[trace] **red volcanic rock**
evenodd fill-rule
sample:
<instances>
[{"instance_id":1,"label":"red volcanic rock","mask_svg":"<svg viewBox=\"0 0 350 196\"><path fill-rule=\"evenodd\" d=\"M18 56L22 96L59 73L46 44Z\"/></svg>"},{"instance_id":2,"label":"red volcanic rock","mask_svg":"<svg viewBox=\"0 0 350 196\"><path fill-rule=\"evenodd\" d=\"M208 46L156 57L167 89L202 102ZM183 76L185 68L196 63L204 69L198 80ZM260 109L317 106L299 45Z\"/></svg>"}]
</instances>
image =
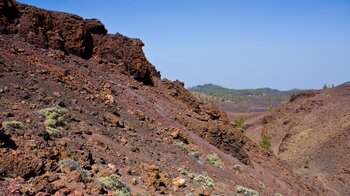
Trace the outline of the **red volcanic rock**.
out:
<instances>
[{"instance_id":1,"label":"red volcanic rock","mask_svg":"<svg viewBox=\"0 0 350 196\"><path fill-rule=\"evenodd\" d=\"M138 81L151 86L154 84L152 77L160 77L160 74L155 69L153 65L148 62L142 50L143 44L141 40L128 38L119 34L115 35L107 35L107 31L102 23L96 19L84 19L76 15L44 10L38 8L17 3L17 4L10 0L2 0L0 3L0 25L1 23L0 32L22 39L26 42L40 48L60 50L69 55L76 55L85 59L89 59L94 55L106 62L111 64L112 68L116 68L123 73L131 76Z\"/></svg>"},{"instance_id":2,"label":"red volcanic rock","mask_svg":"<svg viewBox=\"0 0 350 196\"><path fill-rule=\"evenodd\" d=\"M100 37L94 36L94 47L95 45L94 53L102 59L114 65L124 73L131 75L136 80L148 85L153 85L152 77L160 77L160 73L156 71L153 65L149 63L144 54L142 48L144 46L143 42L139 39L131 39L120 34L105 36Z\"/></svg>"},{"instance_id":3,"label":"red volcanic rock","mask_svg":"<svg viewBox=\"0 0 350 196\"><path fill-rule=\"evenodd\" d=\"M16 7L16 6L12 0L0 0L0 33L6 33L10 31L9 26L8 28L9 23L13 22L18 16L18 10Z\"/></svg>"},{"instance_id":4,"label":"red volcanic rock","mask_svg":"<svg viewBox=\"0 0 350 196\"><path fill-rule=\"evenodd\" d=\"M107 34L107 30L106 30L104 25L97 19L86 19L85 21L89 32L92 34L102 35L106 35Z\"/></svg>"}]
</instances>

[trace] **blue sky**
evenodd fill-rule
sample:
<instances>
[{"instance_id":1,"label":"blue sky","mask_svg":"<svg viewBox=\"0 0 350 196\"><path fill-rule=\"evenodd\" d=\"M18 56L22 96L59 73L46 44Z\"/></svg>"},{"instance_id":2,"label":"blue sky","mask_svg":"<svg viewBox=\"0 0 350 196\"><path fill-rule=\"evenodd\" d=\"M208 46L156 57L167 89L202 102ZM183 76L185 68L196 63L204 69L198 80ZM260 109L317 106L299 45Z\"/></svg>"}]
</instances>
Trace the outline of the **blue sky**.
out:
<instances>
[{"instance_id":1,"label":"blue sky","mask_svg":"<svg viewBox=\"0 0 350 196\"><path fill-rule=\"evenodd\" d=\"M120 33L130 37L136 37L142 39L145 44L144 50L149 61L161 71L162 77L174 80L178 79L184 82L187 87L206 83L213 83L232 88L248 88L269 87L281 89L304 88L321 88L324 83L336 85L350 80L350 0L250 0L128 0L106 0L102 1L82 0L52 0L48 1L20 0L21 2L47 9L67 12L77 14L85 18L98 18L103 22L110 33Z\"/></svg>"}]
</instances>

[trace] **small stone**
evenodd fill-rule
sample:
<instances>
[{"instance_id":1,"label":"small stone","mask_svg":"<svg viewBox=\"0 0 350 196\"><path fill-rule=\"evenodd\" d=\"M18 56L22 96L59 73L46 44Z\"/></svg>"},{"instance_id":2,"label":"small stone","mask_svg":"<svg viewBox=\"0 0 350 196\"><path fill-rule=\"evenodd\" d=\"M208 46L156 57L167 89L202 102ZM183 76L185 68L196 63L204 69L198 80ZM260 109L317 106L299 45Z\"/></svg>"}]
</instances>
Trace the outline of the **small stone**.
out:
<instances>
[{"instance_id":1,"label":"small stone","mask_svg":"<svg viewBox=\"0 0 350 196\"><path fill-rule=\"evenodd\" d=\"M57 96L55 97L60 97L61 96L60 93L55 91L54 93L53 91L53 95Z\"/></svg>"},{"instance_id":2,"label":"small stone","mask_svg":"<svg viewBox=\"0 0 350 196\"><path fill-rule=\"evenodd\" d=\"M105 96L106 101L105 102L106 104L110 104L114 103L114 97L112 95L108 94Z\"/></svg>"},{"instance_id":3,"label":"small stone","mask_svg":"<svg viewBox=\"0 0 350 196\"><path fill-rule=\"evenodd\" d=\"M3 115L6 117L13 117L13 114L9 112L3 112Z\"/></svg>"},{"instance_id":4,"label":"small stone","mask_svg":"<svg viewBox=\"0 0 350 196\"><path fill-rule=\"evenodd\" d=\"M119 143L123 145L123 146L127 144L128 143L128 139L127 141L126 137L122 136L119 140Z\"/></svg>"},{"instance_id":5,"label":"small stone","mask_svg":"<svg viewBox=\"0 0 350 196\"><path fill-rule=\"evenodd\" d=\"M181 187L185 186L186 180L185 179L180 177L175 177L177 178L174 178L172 182L175 186L180 187Z\"/></svg>"},{"instance_id":6,"label":"small stone","mask_svg":"<svg viewBox=\"0 0 350 196\"><path fill-rule=\"evenodd\" d=\"M91 166L91 170L96 173L99 172L100 168L97 164L95 164Z\"/></svg>"},{"instance_id":7,"label":"small stone","mask_svg":"<svg viewBox=\"0 0 350 196\"><path fill-rule=\"evenodd\" d=\"M119 117L111 113L108 113L108 112L104 114L104 117L105 121L106 121L115 125L116 124L118 123L119 119Z\"/></svg>"},{"instance_id":8,"label":"small stone","mask_svg":"<svg viewBox=\"0 0 350 196\"><path fill-rule=\"evenodd\" d=\"M135 146L132 146L130 149L131 151L136 153L141 151L139 149L139 148Z\"/></svg>"},{"instance_id":9,"label":"small stone","mask_svg":"<svg viewBox=\"0 0 350 196\"><path fill-rule=\"evenodd\" d=\"M191 152L190 155L191 156L196 159L199 159L201 155L201 153L197 151L193 151L195 152Z\"/></svg>"},{"instance_id":10,"label":"small stone","mask_svg":"<svg viewBox=\"0 0 350 196\"><path fill-rule=\"evenodd\" d=\"M117 127L121 128L125 128L124 122L120 120L117 122Z\"/></svg>"},{"instance_id":11,"label":"small stone","mask_svg":"<svg viewBox=\"0 0 350 196\"><path fill-rule=\"evenodd\" d=\"M208 191L204 189L200 188L197 188L195 191L195 195L202 196L209 196L210 195Z\"/></svg>"},{"instance_id":12,"label":"small stone","mask_svg":"<svg viewBox=\"0 0 350 196\"><path fill-rule=\"evenodd\" d=\"M265 185L262 181L258 181L258 187L261 189L265 189Z\"/></svg>"},{"instance_id":13,"label":"small stone","mask_svg":"<svg viewBox=\"0 0 350 196\"><path fill-rule=\"evenodd\" d=\"M114 164L108 163L108 165L107 166L111 169L113 170L117 168L116 167Z\"/></svg>"},{"instance_id":14,"label":"small stone","mask_svg":"<svg viewBox=\"0 0 350 196\"><path fill-rule=\"evenodd\" d=\"M78 100L77 99L73 99L71 100L72 104L77 104Z\"/></svg>"},{"instance_id":15,"label":"small stone","mask_svg":"<svg viewBox=\"0 0 350 196\"><path fill-rule=\"evenodd\" d=\"M138 182L136 178L132 178L131 182L132 180L132 185L134 185L134 186L138 184Z\"/></svg>"},{"instance_id":16,"label":"small stone","mask_svg":"<svg viewBox=\"0 0 350 196\"><path fill-rule=\"evenodd\" d=\"M58 104L58 106L62 107L66 107L65 101L64 100L60 100Z\"/></svg>"},{"instance_id":17,"label":"small stone","mask_svg":"<svg viewBox=\"0 0 350 196\"><path fill-rule=\"evenodd\" d=\"M58 142L58 144L64 147L66 147L66 145L67 145L65 141L62 140Z\"/></svg>"},{"instance_id":18,"label":"small stone","mask_svg":"<svg viewBox=\"0 0 350 196\"><path fill-rule=\"evenodd\" d=\"M242 165L238 164L235 164L234 166L234 170L239 171L237 172L242 172L243 170L243 169Z\"/></svg>"},{"instance_id":19,"label":"small stone","mask_svg":"<svg viewBox=\"0 0 350 196\"><path fill-rule=\"evenodd\" d=\"M172 138L174 139L178 139L180 134L180 129L179 128L175 128L171 133Z\"/></svg>"},{"instance_id":20,"label":"small stone","mask_svg":"<svg viewBox=\"0 0 350 196\"><path fill-rule=\"evenodd\" d=\"M85 133L87 135L92 135L92 131L90 130L84 130L83 133Z\"/></svg>"}]
</instances>

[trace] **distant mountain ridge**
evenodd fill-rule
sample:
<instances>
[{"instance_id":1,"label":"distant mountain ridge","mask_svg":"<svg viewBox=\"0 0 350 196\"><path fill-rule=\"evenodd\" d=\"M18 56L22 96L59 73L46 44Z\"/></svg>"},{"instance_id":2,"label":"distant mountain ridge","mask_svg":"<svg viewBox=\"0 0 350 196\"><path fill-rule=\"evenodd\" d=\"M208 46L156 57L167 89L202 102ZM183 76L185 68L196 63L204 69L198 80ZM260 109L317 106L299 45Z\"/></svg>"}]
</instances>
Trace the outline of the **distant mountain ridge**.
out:
<instances>
[{"instance_id":1,"label":"distant mountain ridge","mask_svg":"<svg viewBox=\"0 0 350 196\"><path fill-rule=\"evenodd\" d=\"M303 91L299 89L294 89L286 91L277 90L277 89L268 88L246 89L232 89L209 83L210 84L199 85L189 88L190 91L194 92L195 95L199 95L195 93L204 94L213 97L217 97L223 100L227 100L237 102L248 101L259 102L257 101L268 102L279 102L288 101L291 95Z\"/></svg>"},{"instance_id":2,"label":"distant mountain ridge","mask_svg":"<svg viewBox=\"0 0 350 196\"><path fill-rule=\"evenodd\" d=\"M345 85L350 85L350 81L346 82L345 82L337 86L338 87L347 86Z\"/></svg>"}]
</instances>

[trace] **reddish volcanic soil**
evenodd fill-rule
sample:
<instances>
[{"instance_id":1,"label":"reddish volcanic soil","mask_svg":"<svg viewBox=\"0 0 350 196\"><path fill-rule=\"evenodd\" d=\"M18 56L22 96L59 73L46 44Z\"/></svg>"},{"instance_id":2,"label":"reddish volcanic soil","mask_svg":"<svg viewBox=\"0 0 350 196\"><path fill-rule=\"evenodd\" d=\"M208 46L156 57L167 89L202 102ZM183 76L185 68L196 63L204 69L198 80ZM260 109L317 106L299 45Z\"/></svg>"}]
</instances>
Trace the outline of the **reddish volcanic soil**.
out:
<instances>
[{"instance_id":1,"label":"reddish volcanic soil","mask_svg":"<svg viewBox=\"0 0 350 196\"><path fill-rule=\"evenodd\" d=\"M271 149L275 155L286 161L293 169L297 174L306 179L312 179L316 182L320 182L335 195L350 195L350 164L350 89L350 85L343 86L324 90L314 91L307 91L299 94L292 97L290 103L284 104L273 112L262 117L246 125L247 129L245 131L246 135L258 144L261 139L261 132L269 132L272 136Z\"/></svg>"},{"instance_id":2,"label":"reddish volcanic soil","mask_svg":"<svg viewBox=\"0 0 350 196\"><path fill-rule=\"evenodd\" d=\"M0 0L0 195L200 195L234 195L238 194L263 195L318 195L331 194L324 183L298 176L287 164L272 153L262 149L232 125L230 124L226 114L215 107L199 103L184 86L181 82L161 79L160 74L147 60L142 50L143 43L138 39L132 39L119 34L113 35L108 34L102 23L95 19L84 19L75 15L44 10L8 0ZM316 160L323 160L322 154L315 154L311 160L309 168L313 168ZM339 117L336 123L346 127L345 120L348 116ZM333 140L347 142L343 139L347 136L345 131L343 136L339 134ZM335 169L342 169L344 176L349 167L336 156L344 167ZM331 152L333 143L324 143ZM313 109L301 107L301 111L305 112ZM346 148L344 144L342 154L346 158ZM273 138L276 145L280 136ZM345 185L348 177L342 176ZM295 123L291 118L289 126ZM295 99L296 103L305 99ZM286 146L297 145L292 142ZM326 161L324 167L331 163Z\"/></svg>"}]
</instances>

